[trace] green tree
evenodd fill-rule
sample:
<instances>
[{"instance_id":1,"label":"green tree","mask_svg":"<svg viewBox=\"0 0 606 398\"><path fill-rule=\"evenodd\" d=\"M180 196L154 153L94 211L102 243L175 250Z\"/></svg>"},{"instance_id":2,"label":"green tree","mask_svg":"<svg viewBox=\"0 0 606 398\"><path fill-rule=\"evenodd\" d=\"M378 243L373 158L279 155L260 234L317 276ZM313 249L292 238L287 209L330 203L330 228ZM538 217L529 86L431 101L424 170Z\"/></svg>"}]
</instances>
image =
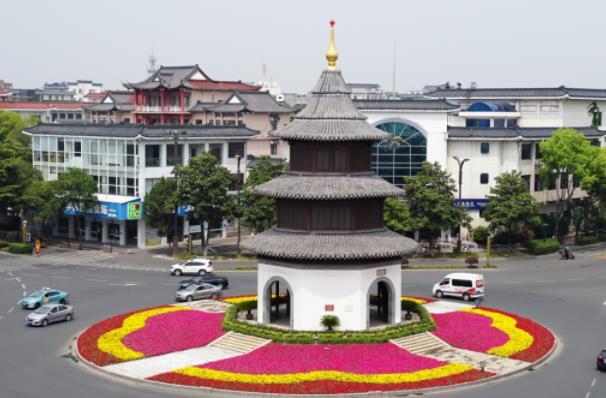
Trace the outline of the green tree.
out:
<instances>
[{"instance_id":1,"label":"green tree","mask_svg":"<svg viewBox=\"0 0 606 398\"><path fill-rule=\"evenodd\" d=\"M495 230L501 228L507 232L508 240L508 244L511 245L511 235L513 227L530 220L537 216L538 206L537 202L532 196L526 183L518 171L512 171L503 173L495 178L496 185L490 189L490 199L486 206L483 217L490 223L490 229Z\"/></svg>"},{"instance_id":2,"label":"green tree","mask_svg":"<svg viewBox=\"0 0 606 398\"><path fill-rule=\"evenodd\" d=\"M425 233L429 238L431 247L441 231L451 228L456 228L460 225L465 226L469 225L470 218L464 209L455 206L454 201L455 184L449 173L443 170L437 162L433 163L424 162L418 174L412 177L406 177L404 185L406 193L406 199L409 205L409 212L413 230L418 230Z\"/></svg>"},{"instance_id":3,"label":"green tree","mask_svg":"<svg viewBox=\"0 0 606 398\"><path fill-rule=\"evenodd\" d=\"M26 189L22 198L22 216L27 220L30 230L35 236L39 236L42 232L42 226L53 221L63 213L63 208L59 206L58 202L55 198L55 190L52 182L40 179L34 179Z\"/></svg>"},{"instance_id":4,"label":"green tree","mask_svg":"<svg viewBox=\"0 0 606 398\"><path fill-rule=\"evenodd\" d=\"M244 189L242 194L243 214L242 224L254 233L260 233L270 228L276 221L276 208L275 199L263 196L256 195L253 191L255 187L281 175L286 168L286 163L282 161L278 162L274 162L269 156L262 156L256 160L254 167L250 171L247 180L244 185Z\"/></svg>"},{"instance_id":5,"label":"green tree","mask_svg":"<svg viewBox=\"0 0 606 398\"><path fill-rule=\"evenodd\" d=\"M215 156L209 153L205 153L191 159L187 166L179 165L174 168L173 173L177 179L177 190L179 202L193 206L193 212L194 218L209 225L224 218L232 218L233 201L228 192L232 179L228 170L219 163ZM209 237L202 233L201 244L203 255L207 255Z\"/></svg>"},{"instance_id":6,"label":"green tree","mask_svg":"<svg viewBox=\"0 0 606 398\"><path fill-rule=\"evenodd\" d=\"M402 234L413 231L413 226L409 211L408 205L405 199L397 197L390 197L385 200L384 205L384 222L387 227L395 232Z\"/></svg>"},{"instance_id":7,"label":"green tree","mask_svg":"<svg viewBox=\"0 0 606 398\"><path fill-rule=\"evenodd\" d=\"M577 187L590 185L592 180L592 163L599 154L599 148L592 146L583 134L573 129L562 128L555 131L550 138L539 143L542 157L539 171L540 177L545 186L555 182L556 192L556 198L554 234L559 242L563 242L563 237L560 231L560 223L565 213L570 214L574 207L573 197ZM576 180L575 184L571 179Z\"/></svg>"},{"instance_id":8,"label":"green tree","mask_svg":"<svg viewBox=\"0 0 606 398\"><path fill-rule=\"evenodd\" d=\"M84 214L92 209L95 205L97 201L96 193L97 185L94 179L83 170L75 168L71 168L64 173L59 174L57 180L51 182L53 191L51 208L60 209L71 208L75 211L77 215ZM80 232L80 217L76 216L76 229L78 236L80 251L82 248L82 235Z\"/></svg>"},{"instance_id":9,"label":"green tree","mask_svg":"<svg viewBox=\"0 0 606 398\"><path fill-rule=\"evenodd\" d=\"M592 101L588 106L587 109L587 113L591 118L591 126L596 129L601 125L602 121L602 113L596 101Z\"/></svg>"},{"instance_id":10,"label":"green tree","mask_svg":"<svg viewBox=\"0 0 606 398\"><path fill-rule=\"evenodd\" d=\"M177 186L175 180L162 177L145 196L144 211L146 222L151 228L155 228L161 237L166 237L169 244L170 253L173 254L174 220L174 212L177 205Z\"/></svg>"}]
</instances>

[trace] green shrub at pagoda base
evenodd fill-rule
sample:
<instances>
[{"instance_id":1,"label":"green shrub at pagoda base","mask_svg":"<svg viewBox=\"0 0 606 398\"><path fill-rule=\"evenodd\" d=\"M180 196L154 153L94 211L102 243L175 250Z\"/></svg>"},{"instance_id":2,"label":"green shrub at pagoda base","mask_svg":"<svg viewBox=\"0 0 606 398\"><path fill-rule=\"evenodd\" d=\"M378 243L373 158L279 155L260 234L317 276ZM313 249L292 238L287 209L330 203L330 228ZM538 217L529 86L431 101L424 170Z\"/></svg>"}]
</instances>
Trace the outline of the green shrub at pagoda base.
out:
<instances>
[{"instance_id":1,"label":"green shrub at pagoda base","mask_svg":"<svg viewBox=\"0 0 606 398\"><path fill-rule=\"evenodd\" d=\"M19 254L31 254L33 249L32 245L27 243L10 243L8 246L8 250L10 253Z\"/></svg>"},{"instance_id":2,"label":"green shrub at pagoda base","mask_svg":"<svg viewBox=\"0 0 606 398\"><path fill-rule=\"evenodd\" d=\"M418 321L386 327L378 330L360 331L291 331L264 325L242 321L238 319L238 312L253 310L257 305L256 299L231 305L226 312L222 326L224 330L231 331L266 339L276 342L296 344L306 344L317 343L328 344L351 343L384 343L390 340L411 335L435 330L436 326L429 312L420 304L410 300L401 300L401 310L416 313L421 317Z\"/></svg>"}]
</instances>

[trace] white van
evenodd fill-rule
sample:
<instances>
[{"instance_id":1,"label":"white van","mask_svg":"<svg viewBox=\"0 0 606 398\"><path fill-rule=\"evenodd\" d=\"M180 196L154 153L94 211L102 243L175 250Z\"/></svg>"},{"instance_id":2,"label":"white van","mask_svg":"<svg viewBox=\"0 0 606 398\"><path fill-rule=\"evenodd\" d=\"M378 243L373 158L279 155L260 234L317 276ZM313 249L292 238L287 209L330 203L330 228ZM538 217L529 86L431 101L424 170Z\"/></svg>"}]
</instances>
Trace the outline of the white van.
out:
<instances>
[{"instance_id":1,"label":"white van","mask_svg":"<svg viewBox=\"0 0 606 398\"><path fill-rule=\"evenodd\" d=\"M190 260L175 264L170 267L170 273L175 276L179 276L183 274L194 274L203 275L207 273L213 272L214 269L212 261L202 258Z\"/></svg>"},{"instance_id":2,"label":"white van","mask_svg":"<svg viewBox=\"0 0 606 398\"><path fill-rule=\"evenodd\" d=\"M453 273L447 275L438 283L434 284L432 291L433 295L439 298L447 296L464 298L463 300L468 301L479 298L484 296L484 289L485 285L484 276L480 274L462 273Z\"/></svg>"}]
</instances>

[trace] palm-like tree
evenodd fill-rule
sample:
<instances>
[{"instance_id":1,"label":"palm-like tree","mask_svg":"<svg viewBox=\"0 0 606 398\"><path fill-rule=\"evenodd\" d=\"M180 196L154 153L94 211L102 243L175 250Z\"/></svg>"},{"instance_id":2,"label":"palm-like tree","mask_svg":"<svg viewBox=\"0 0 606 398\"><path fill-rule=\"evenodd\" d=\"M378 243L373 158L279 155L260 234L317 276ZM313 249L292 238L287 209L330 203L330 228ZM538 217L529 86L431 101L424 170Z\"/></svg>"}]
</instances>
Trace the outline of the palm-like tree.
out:
<instances>
[{"instance_id":1,"label":"palm-like tree","mask_svg":"<svg viewBox=\"0 0 606 398\"><path fill-rule=\"evenodd\" d=\"M587 113L590 117L591 115L592 121L591 126L596 129L601 125L602 119L602 114L596 101L592 101L588 106L587 109Z\"/></svg>"}]
</instances>

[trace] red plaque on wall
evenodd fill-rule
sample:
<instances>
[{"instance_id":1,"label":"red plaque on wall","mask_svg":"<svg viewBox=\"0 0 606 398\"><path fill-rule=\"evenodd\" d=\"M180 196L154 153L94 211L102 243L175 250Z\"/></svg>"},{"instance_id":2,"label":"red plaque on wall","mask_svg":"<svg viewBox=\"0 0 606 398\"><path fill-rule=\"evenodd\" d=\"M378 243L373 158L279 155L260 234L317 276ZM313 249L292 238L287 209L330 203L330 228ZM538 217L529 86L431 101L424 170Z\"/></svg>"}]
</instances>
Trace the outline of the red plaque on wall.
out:
<instances>
[{"instance_id":1,"label":"red plaque on wall","mask_svg":"<svg viewBox=\"0 0 606 398\"><path fill-rule=\"evenodd\" d=\"M332 304L326 304L325 307L325 311L330 312L334 311L334 305Z\"/></svg>"}]
</instances>

